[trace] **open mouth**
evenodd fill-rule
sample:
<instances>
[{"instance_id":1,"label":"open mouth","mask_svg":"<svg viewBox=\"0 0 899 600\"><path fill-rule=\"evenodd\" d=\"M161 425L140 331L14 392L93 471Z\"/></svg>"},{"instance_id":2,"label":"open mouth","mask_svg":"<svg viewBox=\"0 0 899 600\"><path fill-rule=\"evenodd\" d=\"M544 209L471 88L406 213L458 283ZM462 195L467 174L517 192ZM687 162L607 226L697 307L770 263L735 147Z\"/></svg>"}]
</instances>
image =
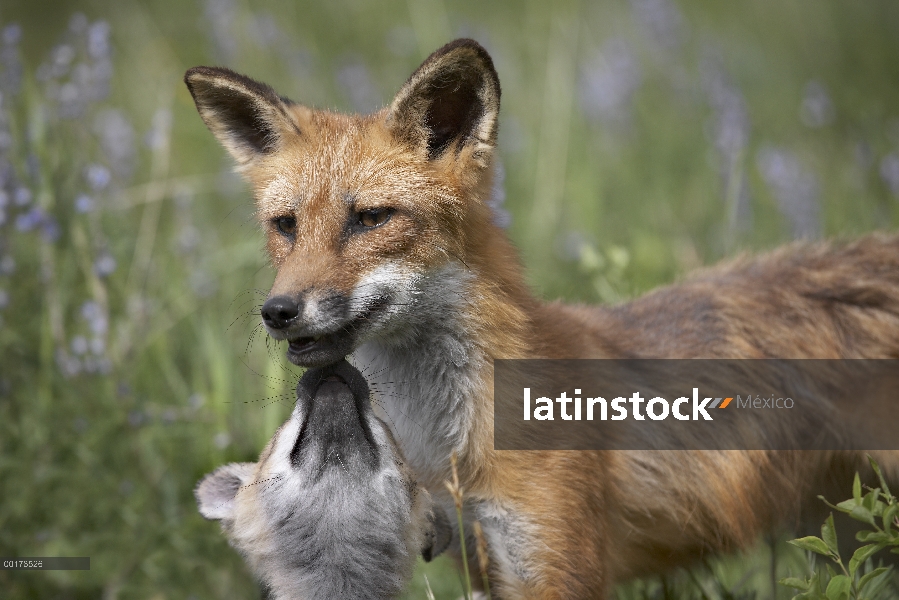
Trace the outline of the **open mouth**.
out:
<instances>
[{"instance_id":1,"label":"open mouth","mask_svg":"<svg viewBox=\"0 0 899 600\"><path fill-rule=\"evenodd\" d=\"M289 342L289 352L293 354L298 355L307 352L323 345L322 341L326 346L328 341L326 338L332 338L338 334L330 334L332 335L327 335L311 337L303 337L294 339Z\"/></svg>"},{"instance_id":2,"label":"open mouth","mask_svg":"<svg viewBox=\"0 0 899 600\"><path fill-rule=\"evenodd\" d=\"M298 337L290 340L287 352L287 359L299 366L322 366L337 361L352 352L356 336L375 315L387 308L390 300L386 297L379 297L369 304L366 310L338 331L317 336Z\"/></svg>"}]
</instances>

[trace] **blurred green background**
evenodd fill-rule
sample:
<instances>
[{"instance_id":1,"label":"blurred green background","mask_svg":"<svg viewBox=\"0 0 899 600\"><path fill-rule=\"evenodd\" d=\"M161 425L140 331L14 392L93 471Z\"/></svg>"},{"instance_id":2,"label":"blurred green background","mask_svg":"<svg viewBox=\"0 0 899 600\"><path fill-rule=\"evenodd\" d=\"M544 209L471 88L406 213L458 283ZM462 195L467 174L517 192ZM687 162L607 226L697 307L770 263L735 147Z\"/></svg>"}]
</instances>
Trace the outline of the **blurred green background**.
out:
<instances>
[{"instance_id":1,"label":"blurred green background","mask_svg":"<svg viewBox=\"0 0 899 600\"><path fill-rule=\"evenodd\" d=\"M181 79L186 67L223 64L269 84L296 101L344 111L370 111L384 104L426 55L455 36L476 37L493 55L503 87L499 150L501 172L492 203L521 252L533 289L545 298L615 303L737 252L767 249L795 238L850 236L899 225L899 4L893 0L757 0L742 3L693 0L494 2L426 0L404 2L199 0L5 1L0 6L0 556L91 556L90 572L0 572L0 598L248 598L259 596L250 574L213 524L199 517L191 491L199 477L226 461L253 460L291 408L297 372L258 328L258 308L273 278L252 215L248 191L199 119ZM771 539L742 557L713 561L694 570L623 586L619 597L771 598L772 579L807 570L804 556ZM445 560L417 573L408 597L425 598L425 573L438 600L460 596L459 578Z\"/></svg>"}]
</instances>

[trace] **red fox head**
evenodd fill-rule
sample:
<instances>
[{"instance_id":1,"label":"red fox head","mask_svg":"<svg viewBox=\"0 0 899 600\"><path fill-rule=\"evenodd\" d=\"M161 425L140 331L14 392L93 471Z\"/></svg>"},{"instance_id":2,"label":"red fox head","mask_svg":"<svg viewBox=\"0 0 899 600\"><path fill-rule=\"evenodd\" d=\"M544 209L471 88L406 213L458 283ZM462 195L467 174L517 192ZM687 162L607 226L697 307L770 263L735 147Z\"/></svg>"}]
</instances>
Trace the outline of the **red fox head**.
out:
<instances>
[{"instance_id":1,"label":"red fox head","mask_svg":"<svg viewBox=\"0 0 899 600\"><path fill-rule=\"evenodd\" d=\"M440 282L450 278L457 284L486 261L471 249L501 235L491 222L488 201L500 98L499 82L490 57L476 41L456 40L433 53L411 76L388 107L368 116L352 116L310 109L278 96L271 88L223 68L195 67L184 77L204 122L237 162L239 170L254 187L259 220L267 236L267 248L278 275L260 313L271 337L289 340L288 359L300 366L318 366L336 362L370 339L401 339L427 323L445 319L457 297L439 297Z\"/></svg>"}]
</instances>

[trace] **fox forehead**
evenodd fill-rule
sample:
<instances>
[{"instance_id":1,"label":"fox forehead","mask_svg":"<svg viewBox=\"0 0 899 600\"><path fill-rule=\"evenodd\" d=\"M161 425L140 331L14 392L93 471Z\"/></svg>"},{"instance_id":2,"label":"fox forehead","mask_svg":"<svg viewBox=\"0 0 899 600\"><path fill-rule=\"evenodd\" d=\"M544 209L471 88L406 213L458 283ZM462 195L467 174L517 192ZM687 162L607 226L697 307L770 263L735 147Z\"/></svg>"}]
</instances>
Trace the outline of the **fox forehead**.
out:
<instances>
[{"instance_id":1,"label":"fox forehead","mask_svg":"<svg viewBox=\"0 0 899 600\"><path fill-rule=\"evenodd\" d=\"M427 162L396 141L384 125L384 111L366 116L344 115L294 106L289 114L298 122L298 131L287 134L281 149L247 170L246 174L254 187L258 218L264 221L288 215L318 211L345 212L345 205L361 210L385 206L405 208L418 214L443 206L459 204L461 195L444 175L439 176Z\"/></svg>"}]
</instances>

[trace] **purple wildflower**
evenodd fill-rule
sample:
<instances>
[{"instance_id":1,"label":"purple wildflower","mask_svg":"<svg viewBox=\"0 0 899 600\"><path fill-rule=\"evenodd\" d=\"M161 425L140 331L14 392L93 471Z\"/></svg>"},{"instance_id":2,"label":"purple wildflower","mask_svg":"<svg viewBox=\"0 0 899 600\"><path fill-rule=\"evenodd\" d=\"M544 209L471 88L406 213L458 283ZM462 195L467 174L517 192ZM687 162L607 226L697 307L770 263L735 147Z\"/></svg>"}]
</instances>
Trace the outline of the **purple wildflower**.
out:
<instances>
[{"instance_id":1,"label":"purple wildflower","mask_svg":"<svg viewBox=\"0 0 899 600\"><path fill-rule=\"evenodd\" d=\"M21 40L21 25L14 23L5 27L0 34L0 36L4 45L13 46L18 44Z\"/></svg>"},{"instance_id":2,"label":"purple wildflower","mask_svg":"<svg viewBox=\"0 0 899 600\"><path fill-rule=\"evenodd\" d=\"M248 33L248 38L254 41L259 48L264 50L274 47L285 37L276 19L270 13L254 14L247 25Z\"/></svg>"},{"instance_id":3,"label":"purple wildflower","mask_svg":"<svg viewBox=\"0 0 899 600\"><path fill-rule=\"evenodd\" d=\"M205 0L204 5L204 21L210 29L215 53L219 60L226 63L233 62L238 49L235 25L237 9L234 0Z\"/></svg>"},{"instance_id":4,"label":"purple wildflower","mask_svg":"<svg viewBox=\"0 0 899 600\"><path fill-rule=\"evenodd\" d=\"M75 206L76 212L81 213L88 213L93 211L94 207L94 199L86 194L79 194L75 201Z\"/></svg>"},{"instance_id":5,"label":"purple wildflower","mask_svg":"<svg viewBox=\"0 0 899 600\"><path fill-rule=\"evenodd\" d=\"M2 45L0 45L0 91L12 95L16 94L20 90L22 78L24 72L19 49L19 45L21 38L21 27L17 24L10 24L4 28L0 34Z\"/></svg>"},{"instance_id":6,"label":"purple wildflower","mask_svg":"<svg viewBox=\"0 0 899 600\"><path fill-rule=\"evenodd\" d=\"M719 157L721 177L724 191L723 196L728 204L729 223L732 230L745 230L750 227L752 220L752 207L747 180L743 174L746 150L749 140L751 126L745 99L740 89L733 83L720 63L719 53L707 48L705 56L700 63L702 85L712 111L712 118L710 122L710 135Z\"/></svg>"},{"instance_id":7,"label":"purple wildflower","mask_svg":"<svg viewBox=\"0 0 899 600\"><path fill-rule=\"evenodd\" d=\"M345 96L349 98L352 109L358 112L367 112L377 109L382 103L381 97L374 83L369 70L360 60L353 58L337 71L336 79Z\"/></svg>"},{"instance_id":8,"label":"purple wildflower","mask_svg":"<svg viewBox=\"0 0 899 600\"><path fill-rule=\"evenodd\" d=\"M102 60L108 58L110 54L109 36L110 32L110 27L108 23L104 21L99 21L91 24L87 31L87 47L89 56L95 60Z\"/></svg>"},{"instance_id":9,"label":"purple wildflower","mask_svg":"<svg viewBox=\"0 0 899 600\"><path fill-rule=\"evenodd\" d=\"M171 111L164 109L158 109L153 116L151 127L145 136L144 140L146 145L153 150L158 150L163 148L167 143L171 128L172 120L172 116Z\"/></svg>"},{"instance_id":10,"label":"purple wildflower","mask_svg":"<svg viewBox=\"0 0 899 600\"><path fill-rule=\"evenodd\" d=\"M504 184L505 176L505 170L501 161L497 160L494 179L490 198L487 203L492 212L494 224L501 228L508 228L511 223L511 215L508 210L503 207L506 196Z\"/></svg>"},{"instance_id":11,"label":"purple wildflower","mask_svg":"<svg viewBox=\"0 0 899 600\"><path fill-rule=\"evenodd\" d=\"M99 164L90 164L85 170L85 179L93 191L100 191L106 188L110 181L111 175L108 168Z\"/></svg>"},{"instance_id":12,"label":"purple wildflower","mask_svg":"<svg viewBox=\"0 0 899 600\"><path fill-rule=\"evenodd\" d=\"M101 146L113 173L123 178L129 176L133 168L135 155L134 130L125 115L120 110L108 109L101 112L95 120L95 129L100 139Z\"/></svg>"},{"instance_id":13,"label":"purple wildflower","mask_svg":"<svg viewBox=\"0 0 899 600\"><path fill-rule=\"evenodd\" d=\"M630 0L633 15L645 33L646 39L665 50L675 49L681 45L686 27L686 22L676 4L671 0Z\"/></svg>"},{"instance_id":14,"label":"purple wildflower","mask_svg":"<svg viewBox=\"0 0 899 600\"><path fill-rule=\"evenodd\" d=\"M81 316L88 324L90 330L96 335L102 335L106 333L108 329L108 320L106 315L101 306L96 301L86 301L81 308Z\"/></svg>"},{"instance_id":15,"label":"purple wildflower","mask_svg":"<svg viewBox=\"0 0 899 600\"><path fill-rule=\"evenodd\" d=\"M88 352L89 346L87 339L81 335L77 335L72 338L70 343L70 347L73 354L78 355L82 355Z\"/></svg>"},{"instance_id":16,"label":"purple wildflower","mask_svg":"<svg viewBox=\"0 0 899 600\"><path fill-rule=\"evenodd\" d=\"M583 67L580 85L580 97L582 106L588 117L611 124L627 121L629 117L629 105L634 94L641 85L642 76L637 56L629 43L622 38L615 38L606 42L598 53Z\"/></svg>"},{"instance_id":17,"label":"purple wildflower","mask_svg":"<svg viewBox=\"0 0 899 600\"><path fill-rule=\"evenodd\" d=\"M16 229L21 232L31 231L38 227L44 220L44 214L39 207L35 207L27 212L18 215L15 222Z\"/></svg>"},{"instance_id":18,"label":"purple wildflower","mask_svg":"<svg viewBox=\"0 0 899 600\"><path fill-rule=\"evenodd\" d=\"M69 23L69 30L73 33L77 35L83 34L89 25L89 21L86 15L77 11L71 16Z\"/></svg>"},{"instance_id":19,"label":"purple wildflower","mask_svg":"<svg viewBox=\"0 0 899 600\"><path fill-rule=\"evenodd\" d=\"M0 275L10 275L14 273L16 265L15 260L12 255L4 255L0 260Z\"/></svg>"},{"instance_id":20,"label":"purple wildflower","mask_svg":"<svg viewBox=\"0 0 899 600\"><path fill-rule=\"evenodd\" d=\"M57 241L59 238L61 233L59 225L55 218L51 215L45 215L45 216L41 223L41 234L44 241L51 243Z\"/></svg>"},{"instance_id":21,"label":"purple wildflower","mask_svg":"<svg viewBox=\"0 0 899 600\"><path fill-rule=\"evenodd\" d=\"M811 128L818 128L829 124L833 121L835 111L831 100L826 90L822 84L816 81L810 81L805 88L802 101L800 108L800 118L803 124Z\"/></svg>"},{"instance_id":22,"label":"purple wildflower","mask_svg":"<svg viewBox=\"0 0 899 600\"><path fill-rule=\"evenodd\" d=\"M789 151L769 147L758 151L757 163L763 178L771 189L780 210L789 222L793 238L814 238L819 236L821 232L819 193L819 185L813 173L805 169L797 157Z\"/></svg>"},{"instance_id":23,"label":"purple wildflower","mask_svg":"<svg viewBox=\"0 0 899 600\"><path fill-rule=\"evenodd\" d=\"M102 278L108 277L110 275L115 271L117 264L113 256L107 252L103 252L94 262L94 270L97 275Z\"/></svg>"},{"instance_id":24,"label":"purple wildflower","mask_svg":"<svg viewBox=\"0 0 899 600\"><path fill-rule=\"evenodd\" d=\"M899 156L895 153L890 153L881 160L879 169L881 177L894 196L899 196Z\"/></svg>"},{"instance_id":25,"label":"purple wildflower","mask_svg":"<svg viewBox=\"0 0 899 600\"><path fill-rule=\"evenodd\" d=\"M27 205L31 202L32 198L32 192L28 187L20 186L15 190L14 195L14 201L17 206L23 206Z\"/></svg>"}]
</instances>

